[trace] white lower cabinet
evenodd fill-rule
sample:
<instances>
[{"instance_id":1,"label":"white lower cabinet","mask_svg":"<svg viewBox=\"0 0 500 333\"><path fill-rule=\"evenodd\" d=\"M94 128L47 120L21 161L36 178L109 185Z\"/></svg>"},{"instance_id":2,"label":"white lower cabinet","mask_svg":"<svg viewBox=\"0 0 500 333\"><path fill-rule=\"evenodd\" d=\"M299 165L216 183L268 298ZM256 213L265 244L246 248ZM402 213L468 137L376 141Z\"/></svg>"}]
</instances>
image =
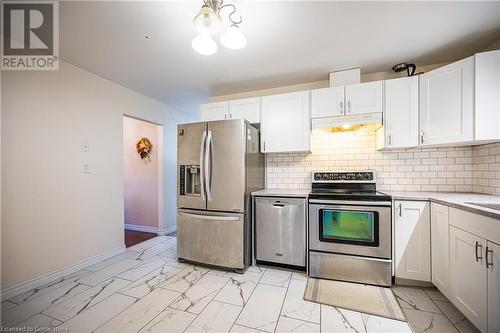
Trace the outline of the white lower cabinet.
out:
<instances>
[{"instance_id":1,"label":"white lower cabinet","mask_svg":"<svg viewBox=\"0 0 500 333\"><path fill-rule=\"evenodd\" d=\"M487 242L486 258L488 275L487 277L488 281L488 292L487 296L488 302L488 332L500 332L500 245L489 242Z\"/></svg>"},{"instance_id":2,"label":"white lower cabinet","mask_svg":"<svg viewBox=\"0 0 500 333\"><path fill-rule=\"evenodd\" d=\"M431 248L432 254L431 258L432 266L432 282L445 296L449 297L450 292L449 249L449 210L448 206L435 203L431 203Z\"/></svg>"},{"instance_id":3,"label":"white lower cabinet","mask_svg":"<svg viewBox=\"0 0 500 333\"><path fill-rule=\"evenodd\" d=\"M479 329L483 332L487 332L487 317L488 295L487 274L485 256L486 241L482 238L450 225L450 299L459 310Z\"/></svg>"},{"instance_id":4,"label":"white lower cabinet","mask_svg":"<svg viewBox=\"0 0 500 333\"><path fill-rule=\"evenodd\" d=\"M431 281L430 228L430 213L429 202L425 201L395 201L395 246L396 268L396 277L421 281Z\"/></svg>"}]
</instances>

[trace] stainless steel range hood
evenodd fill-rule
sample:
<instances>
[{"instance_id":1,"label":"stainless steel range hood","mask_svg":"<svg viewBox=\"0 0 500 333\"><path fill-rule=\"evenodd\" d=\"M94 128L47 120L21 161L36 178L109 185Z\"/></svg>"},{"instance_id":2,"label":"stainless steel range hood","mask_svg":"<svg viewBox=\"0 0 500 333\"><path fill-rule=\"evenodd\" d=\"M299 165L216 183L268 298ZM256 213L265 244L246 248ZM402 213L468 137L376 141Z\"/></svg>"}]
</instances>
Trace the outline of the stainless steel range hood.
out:
<instances>
[{"instance_id":1,"label":"stainless steel range hood","mask_svg":"<svg viewBox=\"0 0 500 333\"><path fill-rule=\"evenodd\" d=\"M356 125L378 124L382 124L382 115L381 111L376 113L371 113L352 115L345 115L332 117L312 118L312 129L329 128L344 128Z\"/></svg>"}]
</instances>

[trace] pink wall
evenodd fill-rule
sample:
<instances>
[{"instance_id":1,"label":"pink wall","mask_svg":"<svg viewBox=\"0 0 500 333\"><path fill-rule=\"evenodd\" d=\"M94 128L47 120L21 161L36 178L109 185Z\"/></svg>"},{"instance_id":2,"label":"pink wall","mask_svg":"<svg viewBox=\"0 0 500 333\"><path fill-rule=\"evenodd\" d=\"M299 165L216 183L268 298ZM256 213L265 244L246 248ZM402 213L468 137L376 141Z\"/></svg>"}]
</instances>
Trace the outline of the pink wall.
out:
<instances>
[{"instance_id":1,"label":"pink wall","mask_svg":"<svg viewBox=\"0 0 500 333\"><path fill-rule=\"evenodd\" d=\"M125 223L140 226L158 227L158 161L157 132L158 126L150 123L127 117L123 117L124 133L123 147L124 157L124 195L125 217ZM136 150L136 143L143 137L148 138L153 145L150 161L142 160Z\"/></svg>"}]
</instances>

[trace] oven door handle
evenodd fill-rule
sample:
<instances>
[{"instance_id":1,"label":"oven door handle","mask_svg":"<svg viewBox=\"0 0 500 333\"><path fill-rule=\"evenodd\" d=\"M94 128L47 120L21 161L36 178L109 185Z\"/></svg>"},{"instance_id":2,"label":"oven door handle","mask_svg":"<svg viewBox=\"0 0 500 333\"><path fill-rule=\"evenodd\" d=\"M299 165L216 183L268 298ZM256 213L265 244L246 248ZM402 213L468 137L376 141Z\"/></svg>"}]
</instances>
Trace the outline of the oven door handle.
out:
<instances>
[{"instance_id":1,"label":"oven door handle","mask_svg":"<svg viewBox=\"0 0 500 333\"><path fill-rule=\"evenodd\" d=\"M315 199L311 199L310 198L309 203L322 204L328 205L327 204L343 205L347 204L348 205L356 205L360 206L364 205L379 206L391 206L393 202L389 201L362 201L334 200L327 200Z\"/></svg>"}]
</instances>

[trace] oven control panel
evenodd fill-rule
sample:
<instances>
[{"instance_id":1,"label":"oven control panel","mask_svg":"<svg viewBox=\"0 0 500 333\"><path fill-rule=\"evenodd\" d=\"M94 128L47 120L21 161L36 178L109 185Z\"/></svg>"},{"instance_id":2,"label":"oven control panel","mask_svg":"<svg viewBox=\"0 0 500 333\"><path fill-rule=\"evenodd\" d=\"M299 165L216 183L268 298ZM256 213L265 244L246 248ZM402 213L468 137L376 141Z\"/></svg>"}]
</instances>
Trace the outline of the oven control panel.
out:
<instances>
[{"instance_id":1,"label":"oven control panel","mask_svg":"<svg viewBox=\"0 0 500 333\"><path fill-rule=\"evenodd\" d=\"M375 171L358 171L356 172L313 172L312 177L312 182L329 182L333 183L340 182L352 182L375 183Z\"/></svg>"}]
</instances>

